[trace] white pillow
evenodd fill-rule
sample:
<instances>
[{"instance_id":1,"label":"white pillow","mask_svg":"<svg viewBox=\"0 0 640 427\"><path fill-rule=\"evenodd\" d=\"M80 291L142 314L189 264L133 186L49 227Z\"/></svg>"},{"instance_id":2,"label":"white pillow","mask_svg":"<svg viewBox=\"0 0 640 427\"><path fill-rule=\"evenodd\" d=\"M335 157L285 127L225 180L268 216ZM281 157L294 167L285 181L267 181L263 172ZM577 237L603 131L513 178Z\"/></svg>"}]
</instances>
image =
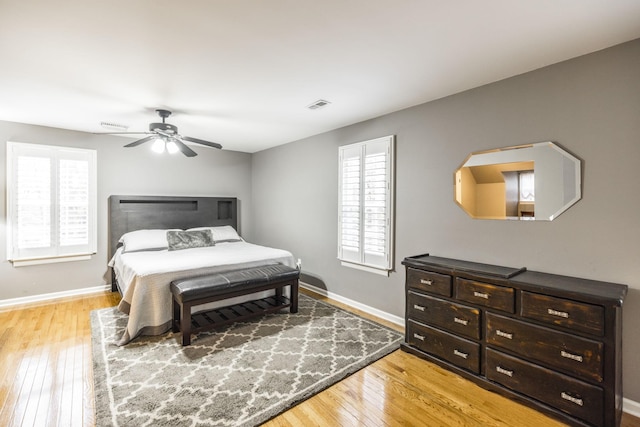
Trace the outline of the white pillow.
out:
<instances>
[{"instance_id":1,"label":"white pillow","mask_svg":"<svg viewBox=\"0 0 640 427\"><path fill-rule=\"evenodd\" d=\"M123 243L123 252L130 252L150 250L159 250L168 249L168 244L166 232L170 230L162 229L150 229L148 230L138 230L126 233L120 238L120 242ZM175 231L179 229L171 229Z\"/></svg>"},{"instance_id":2,"label":"white pillow","mask_svg":"<svg viewBox=\"0 0 640 427\"><path fill-rule=\"evenodd\" d=\"M232 242L239 242L243 240L238 234L236 230L231 226L220 226L218 227L200 227L188 229L187 231L206 230L211 230L215 243Z\"/></svg>"}]
</instances>

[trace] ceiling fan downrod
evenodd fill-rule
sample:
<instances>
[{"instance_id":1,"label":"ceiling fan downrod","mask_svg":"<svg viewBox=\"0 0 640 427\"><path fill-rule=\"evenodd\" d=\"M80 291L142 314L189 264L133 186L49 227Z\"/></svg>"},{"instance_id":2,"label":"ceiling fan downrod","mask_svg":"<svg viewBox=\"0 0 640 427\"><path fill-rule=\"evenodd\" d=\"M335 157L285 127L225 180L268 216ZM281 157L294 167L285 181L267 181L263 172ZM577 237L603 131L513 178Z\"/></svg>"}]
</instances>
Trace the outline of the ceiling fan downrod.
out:
<instances>
[{"instance_id":1,"label":"ceiling fan downrod","mask_svg":"<svg viewBox=\"0 0 640 427\"><path fill-rule=\"evenodd\" d=\"M165 119L169 117L172 113L171 111L162 109L155 109L156 113L162 118L162 123L165 123Z\"/></svg>"},{"instance_id":2,"label":"ceiling fan downrod","mask_svg":"<svg viewBox=\"0 0 640 427\"><path fill-rule=\"evenodd\" d=\"M173 135L178 133L178 129L176 126L166 123L165 124L165 119L173 113L171 111L162 109L155 110L162 119L162 123L149 123L149 130L152 132L156 132L158 131L167 133Z\"/></svg>"}]
</instances>

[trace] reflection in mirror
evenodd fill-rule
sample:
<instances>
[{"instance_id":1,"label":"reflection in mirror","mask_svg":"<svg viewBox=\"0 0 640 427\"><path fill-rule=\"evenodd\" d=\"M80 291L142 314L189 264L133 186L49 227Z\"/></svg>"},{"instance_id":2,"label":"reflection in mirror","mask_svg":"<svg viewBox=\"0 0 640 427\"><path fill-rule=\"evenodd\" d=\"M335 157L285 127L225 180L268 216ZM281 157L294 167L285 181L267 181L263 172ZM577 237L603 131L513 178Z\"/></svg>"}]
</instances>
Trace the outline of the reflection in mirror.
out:
<instances>
[{"instance_id":1,"label":"reflection in mirror","mask_svg":"<svg viewBox=\"0 0 640 427\"><path fill-rule=\"evenodd\" d=\"M579 200L581 196L581 161L550 141L533 144L472 153L454 174L455 200L472 218L491 219L552 220Z\"/></svg>"}]
</instances>

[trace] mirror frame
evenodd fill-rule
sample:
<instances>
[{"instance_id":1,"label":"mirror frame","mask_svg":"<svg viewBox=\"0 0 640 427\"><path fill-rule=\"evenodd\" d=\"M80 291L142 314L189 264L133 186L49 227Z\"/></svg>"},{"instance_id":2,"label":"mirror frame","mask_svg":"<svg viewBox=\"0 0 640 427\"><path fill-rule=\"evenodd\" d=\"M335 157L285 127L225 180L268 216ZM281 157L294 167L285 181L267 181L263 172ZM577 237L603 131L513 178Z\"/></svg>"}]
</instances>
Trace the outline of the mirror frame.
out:
<instances>
[{"instance_id":1,"label":"mirror frame","mask_svg":"<svg viewBox=\"0 0 640 427\"><path fill-rule=\"evenodd\" d=\"M459 206L472 218L477 219L521 220L540 220L551 221L557 217L581 199L582 173L582 161L554 143L548 141L530 144L473 152L466 157L465 161L454 171L454 201ZM462 193L463 183L462 179L463 169L477 166L525 163L534 165L535 192L534 217L510 216L478 216L465 207Z\"/></svg>"}]
</instances>

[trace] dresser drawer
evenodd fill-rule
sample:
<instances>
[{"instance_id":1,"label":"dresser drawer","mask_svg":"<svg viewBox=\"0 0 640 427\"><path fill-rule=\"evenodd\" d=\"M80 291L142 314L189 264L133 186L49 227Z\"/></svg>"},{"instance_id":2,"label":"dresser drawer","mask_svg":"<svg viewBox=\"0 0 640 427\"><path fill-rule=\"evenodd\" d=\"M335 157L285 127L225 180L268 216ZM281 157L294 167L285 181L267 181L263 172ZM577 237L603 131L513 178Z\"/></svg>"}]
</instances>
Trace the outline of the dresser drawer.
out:
<instances>
[{"instance_id":1,"label":"dresser drawer","mask_svg":"<svg viewBox=\"0 0 640 427\"><path fill-rule=\"evenodd\" d=\"M456 278L456 297L461 300L492 308L510 313L514 313L515 292L513 288L505 287L464 279Z\"/></svg>"},{"instance_id":2,"label":"dresser drawer","mask_svg":"<svg viewBox=\"0 0 640 427\"><path fill-rule=\"evenodd\" d=\"M524 317L559 326L600 336L603 336L604 326L604 311L603 307L585 303L581 303L570 300L523 291L522 294L521 315Z\"/></svg>"},{"instance_id":3,"label":"dresser drawer","mask_svg":"<svg viewBox=\"0 0 640 427\"><path fill-rule=\"evenodd\" d=\"M409 287L419 289L430 293L448 297L451 297L452 280L451 276L442 274L415 269L409 267L407 270L407 275L406 282Z\"/></svg>"},{"instance_id":4,"label":"dresser drawer","mask_svg":"<svg viewBox=\"0 0 640 427\"><path fill-rule=\"evenodd\" d=\"M409 344L421 350L431 354L462 368L477 374L480 374L480 348L479 344L456 336L440 330L421 324L409 319L407 322L407 339Z\"/></svg>"},{"instance_id":5,"label":"dresser drawer","mask_svg":"<svg viewBox=\"0 0 640 427\"><path fill-rule=\"evenodd\" d=\"M577 336L530 324L491 313L486 313L486 344L503 348L532 360L537 361L556 369L560 369L566 372L584 379L597 382L603 382L603 343L583 338Z\"/></svg>"},{"instance_id":6,"label":"dresser drawer","mask_svg":"<svg viewBox=\"0 0 640 427\"><path fill-rule=\"evenodd\" d=\"M487 378L504 386L550 405L598 427L604 426L603 417L604 398L603 389L570 377L488 348L486 352L486 374Z\"/></svg>"},{"instance_id":7,"label":"dresser drawer","mask_svg":"<svg viewBox=\"0 0 640 427\"><path fill-rule=\"evenodd\" d=\"M425 323L439 327L463 336L475 339L480 339L481 330L480 323L480 310L475 308L469 307L444 300L409 291L407 294L408 310L407 316Z\"/></svg>"}]
</instances>

